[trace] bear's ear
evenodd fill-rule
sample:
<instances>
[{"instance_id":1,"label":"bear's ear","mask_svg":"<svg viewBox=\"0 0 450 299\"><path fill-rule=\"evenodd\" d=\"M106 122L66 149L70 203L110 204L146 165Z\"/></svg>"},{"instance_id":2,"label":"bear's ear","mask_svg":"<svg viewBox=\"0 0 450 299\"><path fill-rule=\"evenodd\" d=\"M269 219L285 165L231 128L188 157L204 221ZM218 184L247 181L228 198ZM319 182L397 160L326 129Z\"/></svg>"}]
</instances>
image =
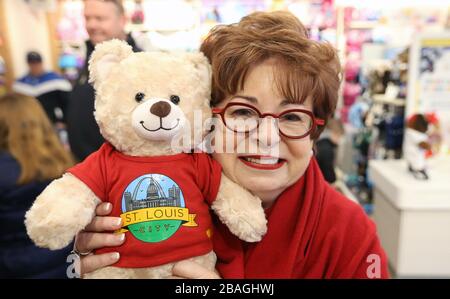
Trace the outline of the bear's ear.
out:
<instances>
[{"instance_id":1,"label":"bear's ear","mask_svg":"<svg viewBox=\"0 0 450 299\"><path fill-rule=\"evenodd\" d=\"M208 89L210 88L211 80L211 66L207 58L203 53L199 52L193 52L189 53L185 53L185 59L189 61L193 64L195 72L202 84L206 84L206 85Z\"/></svg>"},{"instance_id":2,"label":"bear's ear","mask_svg":"<svg viewBox=\"0 0 450 299\"><path fill-rule=\"evenodd\" d=\"M117 39L112 39L114 40L107 41L97 45L89 60L89 82L95 84L95 83L104 79L114 66L118 65L119 63L133 53L132 47L125 42Z\"/></svg>"}]
</instances>

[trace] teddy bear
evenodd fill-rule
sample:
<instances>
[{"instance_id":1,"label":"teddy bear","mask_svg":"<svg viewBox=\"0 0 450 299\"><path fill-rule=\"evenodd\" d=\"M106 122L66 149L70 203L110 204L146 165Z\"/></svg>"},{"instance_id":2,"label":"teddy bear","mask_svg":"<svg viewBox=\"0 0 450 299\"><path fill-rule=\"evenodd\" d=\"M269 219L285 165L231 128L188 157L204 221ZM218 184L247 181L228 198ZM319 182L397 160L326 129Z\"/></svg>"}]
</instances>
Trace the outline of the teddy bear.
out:
<instances>
[{"instance_id":1,"label":"teddy bear","mask_svg":"<svg viewBox=\"0 0 450 299\"><path fill-rule=\"evenodd\" d=\"M429 123L426 116L423 114L414 114L408 118L404 139L404 143L403 147L405 159L408 165L408 169L417 180L428 180L429 178L427 171L426 152L432 148L428 140L430 138L427 134Z\"/></svg>"},{"instance_id":2,"label":"teddy bear","mask_svg":"<svg viewBox=\"0 0 450 299\"><path fill-rule=\"evenodd\" d=\"M129 45L119 39L98 44L89 61L90 80L96 92L94 115L105 141L101 148L67 171L62 177L55 180L39 195L25 217L27 233L37 246L54 250L67 246L74 238L95 217L95 207L101 202L110 202L114 206L110 216L120 216L122 220L122 232L126 236L124 244L118 247L99 249L96 253L119 252L120 260L114 265L90 273L84 278L170 278L174 262L189 258L211 270L215 269L216 256L213 251L211 239L212 231L211 209L233 234L248 242L259 242L266 231L267 223L260 199L232 181L222 173L220 165L205 153L194 150L207 132L204 125L195 124L194 116L200 112L204 119L211 118L211 109L209 105L211 90L211 67L206 57L201 52L179 53L151 52L134 53ZM189 134L190 146L174 146L174 137Z\"/></svg>"}]
</instances>

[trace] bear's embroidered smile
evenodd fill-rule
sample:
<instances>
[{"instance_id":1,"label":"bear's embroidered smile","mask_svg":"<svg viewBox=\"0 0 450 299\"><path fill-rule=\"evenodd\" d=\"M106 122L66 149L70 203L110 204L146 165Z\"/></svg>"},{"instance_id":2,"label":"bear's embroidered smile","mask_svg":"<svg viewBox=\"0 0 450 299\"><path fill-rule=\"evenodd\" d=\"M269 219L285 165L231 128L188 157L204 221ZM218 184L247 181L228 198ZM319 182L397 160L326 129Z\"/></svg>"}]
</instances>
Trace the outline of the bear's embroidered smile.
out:
<instances>
[{"instance_id":1,"label":"bear's embroidered smile","mask_svg":"<svg viewBox=\"0 0 450 299\"><path fill-rule=\"evenodd\" d=\"M160 127L157 129L152 130L147 128L146 126L145 128L144 121L140 121L140 123L144 129L151 132L155 132L161 129L163 130L167 130L168 131L176 128L177 127L178 127L180 120L178 117L177 121L177 123L174 127L170 128L164 128L162 124L162 118L160 118Z\"/></svg>"}]
</instances>

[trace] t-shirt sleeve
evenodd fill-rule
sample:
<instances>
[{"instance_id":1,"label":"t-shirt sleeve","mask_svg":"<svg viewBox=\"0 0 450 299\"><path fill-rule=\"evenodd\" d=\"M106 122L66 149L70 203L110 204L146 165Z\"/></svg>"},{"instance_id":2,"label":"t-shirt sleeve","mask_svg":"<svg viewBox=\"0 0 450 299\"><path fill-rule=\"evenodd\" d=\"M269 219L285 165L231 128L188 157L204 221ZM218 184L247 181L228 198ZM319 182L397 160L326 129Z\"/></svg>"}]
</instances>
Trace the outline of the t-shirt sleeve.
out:
<instances>
[{"instance_id":1,"label":"t-shirt sleeve","mask_svg":"<svg viewBox=\"0 0 450 299\"><path fill-rule=\"evenodd\" d=\"M105 143L99 150L95 152L88 156L85 160L69 169L66 171L79 179L84 183L95 193L98 198L105 202L107 195L106 189L107 184L106 165L106 160L108 149Z\"/></svg>"},{"instance_id":2,"label":"t-shirt sleeve","mask_svg":"<svg viewBox=\"0 0 450 299\"><path fill-rule=\"evenodd\" d=\"M195 154L195 158L197 174L197 182L200 189L203 195L205 200L210 204L215 200L220 186L222 169L220 164L208 155L203 153Z\"/></svg>"}]
</instances>

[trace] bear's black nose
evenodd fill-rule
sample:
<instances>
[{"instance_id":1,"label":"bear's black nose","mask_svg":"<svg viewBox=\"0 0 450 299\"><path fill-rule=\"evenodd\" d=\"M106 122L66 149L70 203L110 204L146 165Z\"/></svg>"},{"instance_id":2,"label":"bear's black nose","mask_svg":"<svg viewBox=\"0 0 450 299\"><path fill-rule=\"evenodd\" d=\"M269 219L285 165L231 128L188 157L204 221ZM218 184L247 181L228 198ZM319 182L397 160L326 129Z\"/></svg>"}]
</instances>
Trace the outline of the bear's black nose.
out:
<instances>
[{"instance_id":1,"label":"bear's black nose","mask_svg":"<svg viewBox=\"0 0 450 299\"><path fill-rule=\"evenodd\" d=\"M157 116L162 118L167 116L171 111L171 107L169 103L163 101L159 101L151 106L150 111L153 114Z\"/></svg>"}]
</instances>

